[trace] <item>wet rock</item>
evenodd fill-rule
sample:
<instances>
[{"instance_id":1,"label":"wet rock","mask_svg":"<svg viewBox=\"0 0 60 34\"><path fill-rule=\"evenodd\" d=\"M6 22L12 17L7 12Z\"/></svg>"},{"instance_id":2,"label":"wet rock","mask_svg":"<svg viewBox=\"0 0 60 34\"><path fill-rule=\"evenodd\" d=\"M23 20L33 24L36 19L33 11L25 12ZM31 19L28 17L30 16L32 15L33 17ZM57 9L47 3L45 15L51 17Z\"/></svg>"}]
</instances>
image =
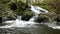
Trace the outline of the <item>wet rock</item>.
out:
<instances>
[{"instance_id":1,"label":"wet rock","mask_svg":"<svg viewBox=\"0 0 60 34\"><path fill-rule=\"evenodd\" d=\"M40 14L36 20L35 18L35 21L40 23L41 22L45 23L46 21L46 23L49 22L49 16L45 14Z\"/></svg>"},{"instance_id":2,"label":"wet rock","mask_svg":"<svg viewBox=\"0 0 60 34\"><path fill-rule=\"evenodd\" d=\"M60 25L60 17L58 15L55 19L55 20L57 23L57 25Z\"/></svg>"},{"instance_id":3,"label":"wet rock","mask_svg":"<svg viewBox=\"0 0 60 34\"><path fill-rule=\"evenodd\" d=\"M59 22L56 24L60 26L60 22Z\"/></svg>"},{"instance_id":4,"label":"wet rock","mask_svg":"<svg viewBox=\"0 0 60 34\"><path fill-rule=\"evenodd\" d=\"M29 19L33 16L35 15L30 11L24 11L22 15L22 20L29 21Z\"/></svg>"},{"instance_id":5,"label":"wet rock","mask_svg":"<svg viewBox=\"0 0 60 34\"><path fill-rule=\"evenodd\" d=\"M22 20L26 21L30 21L28 20L32 17L30 16L22 16Z\"/></svg>"},{"instance_id":6,"label":"wet rock","mask_svg":"<svg viewBox=\"0 0 60 34\"><path fill-rule=\"evenodd\" d=\"M0 17L0 26L4 26L5 25L2 20L2 17Z\"/></svg>"},{"instance_id":7,"label":"wet rock","mask_svg":"<svg viewBox=\"0 0 60 34\"><path fill-rule=\"evenodd\" d=\"M36 18L38 19L34 21L36 22L40 22L38 23L43 22L47 22L45 23L49 22L48 18L44 18L40 17L41 18Z\"/></svg>"},{"instance_id":8,"label":"wet rock","mask_svg":"<svg viewBox=\"0 0 60 34\"><path fill-rule=\"evenodd\" d=\"M2 21L4 22L4 21L15 20L17 18L9 17L2 17Z\"/></svg>"},{"instance_id":9,"label":"wet rock","mask_svg":"<svg viewBox=\"0 0 60 34\"><path fill-rule=\"evenodd\" d=\"M2 17L0 17L0 23L2 23Z\"/></svg>"}]
</instances>

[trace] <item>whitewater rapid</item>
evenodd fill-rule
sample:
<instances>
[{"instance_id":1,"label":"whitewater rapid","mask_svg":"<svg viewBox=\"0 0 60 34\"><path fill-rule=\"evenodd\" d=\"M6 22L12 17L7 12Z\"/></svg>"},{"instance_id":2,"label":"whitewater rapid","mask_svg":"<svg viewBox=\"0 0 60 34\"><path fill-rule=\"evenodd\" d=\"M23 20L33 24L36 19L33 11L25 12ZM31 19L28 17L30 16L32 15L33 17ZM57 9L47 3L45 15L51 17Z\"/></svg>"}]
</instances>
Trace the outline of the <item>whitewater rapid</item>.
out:
<instances>
[{"instance_id":1,"label":"whitewater rapid","mask_svg":"<svg viewBox=\"0 0 60 34\"><path fill-rule=\"evenodd\" d=\"M36 22L33 21L37 18L39 17L37 16L41 13L43 13L48 14L49 12L49 11L37 6L35 6L29 5L31 6L31 10L30 8L31 12L35 14L35 16L33 16L33 17L28 20L30 21L25 21L21 20L21 17L23 16L18 16L16 20L6 21L4 22L8 24L4 26L2 26L0 28L7 28L20 27L36 27L33 25L38 24L40 24ZM49 26L47 27L52 27L54 29L60 29L60 26L56 26L46 23L40 23L42 24Z\"/></svg>"}]
</instances>

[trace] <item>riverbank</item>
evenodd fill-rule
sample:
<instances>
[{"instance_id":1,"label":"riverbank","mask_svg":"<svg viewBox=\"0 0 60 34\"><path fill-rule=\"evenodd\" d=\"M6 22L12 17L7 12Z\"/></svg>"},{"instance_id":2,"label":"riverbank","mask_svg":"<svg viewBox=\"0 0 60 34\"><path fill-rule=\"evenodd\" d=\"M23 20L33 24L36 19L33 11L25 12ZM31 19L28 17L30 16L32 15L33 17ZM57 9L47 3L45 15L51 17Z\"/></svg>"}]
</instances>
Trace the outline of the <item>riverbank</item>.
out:
<instances>
[{"instance_id":1,"label":"riverbank","mask_svg":"<svg viewBox=\"0 0 60 34\"><path fill-rule=\"evenodd\" d=\"M27 4L22 2L22 1L17 1L17 4L16 1L12 2L10 0L8 3L7 1L4 1L0 3L1 6L0 7L1 9L0 9L1 11L0 11L0 15L4 20L6 16L6 20L13 20L16 19L16 17L22 15L23 17L22 20L29 20L29 18L30 18L35 15L33 13L31 13L31 11L29 10L30 9L30 6L27 5ZM39 6L49 11L50 12L52 13L48 15L48 14L40 14L39 17L37 18L37 22L46 22L47 21L47 22L54 22L54 21L57 22L57 23L60 22L60 16L59 16L60 15L59 12L57 11L57 8L56 9L53 7L54 5L52 5L53 3L41 3L40 5L38 2L37 4L33 4L34 6ZM6 2L6 3L3 3L3 2ZM58 3L55 3L58 4ZM3 12L1 13L1 12ZM55 6L56 7L56 6ZM58 7L59 7L59 6ZM59 10L59 9L58 9ZM27 18L27 19L26 18Z\"/></svg>"}]
</instances>

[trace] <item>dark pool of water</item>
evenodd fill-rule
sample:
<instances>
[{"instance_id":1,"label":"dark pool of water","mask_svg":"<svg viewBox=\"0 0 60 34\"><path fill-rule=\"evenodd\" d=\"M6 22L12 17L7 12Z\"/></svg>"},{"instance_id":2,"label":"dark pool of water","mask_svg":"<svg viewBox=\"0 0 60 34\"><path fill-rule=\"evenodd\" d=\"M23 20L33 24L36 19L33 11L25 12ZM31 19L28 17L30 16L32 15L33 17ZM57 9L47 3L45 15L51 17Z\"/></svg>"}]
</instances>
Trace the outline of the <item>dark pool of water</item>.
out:
<instances>
[{"instance_id":1,"label":"dark pool of water","mask_svg":"<svg viewBox=\"0 0 60 34\"><path fill-rule=\"evenodd\" d=\"M60 30L56 29L53 29L49 27L43 25L39 25L35 27L31 27L19 28L12 28L10 29L11 28L4 29L6 28L1 29L0 27L0 34L60 34Z\"/></svg>"}]
</instances>

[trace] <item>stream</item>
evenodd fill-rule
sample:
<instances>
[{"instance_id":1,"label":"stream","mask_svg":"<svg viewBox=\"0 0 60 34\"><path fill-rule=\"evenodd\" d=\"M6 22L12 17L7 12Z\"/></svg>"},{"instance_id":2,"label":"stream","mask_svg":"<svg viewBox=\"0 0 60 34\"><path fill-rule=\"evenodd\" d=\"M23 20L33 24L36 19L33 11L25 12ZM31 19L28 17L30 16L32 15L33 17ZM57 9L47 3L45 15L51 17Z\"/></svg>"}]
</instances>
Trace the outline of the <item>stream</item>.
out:
<instances>
[{"instance_id":1,"label":"stream","mask_svg":"<svg viewBox=\"0 0 60 34\"><path fill-rule=\"evenodd\" d=\"M32 6L31 4L31 12L32 12L36 15L34 16L33 17L28 20L30 21L25 21L21 20L21 18L22 16L17 17L17 19L15 20L7 21L3 22L7 24L3 26L0 26L0 34L60 34L60 26L56 25L57 24L47 23L40 23L34 22L35 18L37 18L40 13L42 13L49 14L50 12L42 8L37 6Z\"/></svg>"}]
</instances>

